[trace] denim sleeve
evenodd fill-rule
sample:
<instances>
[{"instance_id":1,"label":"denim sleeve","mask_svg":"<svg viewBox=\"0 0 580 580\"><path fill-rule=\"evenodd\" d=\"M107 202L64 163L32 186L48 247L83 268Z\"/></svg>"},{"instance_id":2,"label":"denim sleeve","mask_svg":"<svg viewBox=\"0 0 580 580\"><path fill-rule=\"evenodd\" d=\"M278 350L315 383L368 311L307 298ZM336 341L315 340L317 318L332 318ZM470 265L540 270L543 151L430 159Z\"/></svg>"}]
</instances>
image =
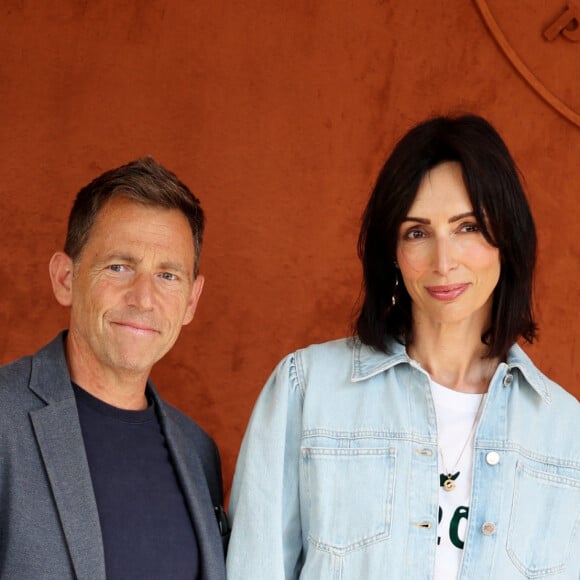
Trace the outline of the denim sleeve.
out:
<instances>
[{"instance_id":1,"label":"denim sleeve","mask_svg":"<svg viewBox=\"0 0 580 580\"><path fill-rule=\"evenodd\" d=\"M229 508L233 526L228 553L227 570L228 580L289 580L298 578L302 547L302 534L299 509L299 466L301 421L303 397L298 380L295 355L289 355L277 367L263 389L254 408L240 451L235 473Z\"/></svg>"}]
</instances>

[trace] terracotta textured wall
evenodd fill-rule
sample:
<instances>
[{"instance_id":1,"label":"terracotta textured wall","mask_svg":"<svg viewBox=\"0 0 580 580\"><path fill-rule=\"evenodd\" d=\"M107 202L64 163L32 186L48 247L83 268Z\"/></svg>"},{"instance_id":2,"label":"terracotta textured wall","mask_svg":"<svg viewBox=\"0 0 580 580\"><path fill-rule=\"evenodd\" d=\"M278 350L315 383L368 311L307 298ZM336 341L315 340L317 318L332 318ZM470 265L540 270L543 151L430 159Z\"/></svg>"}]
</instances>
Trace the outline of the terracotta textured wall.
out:
<instances>
[{"instance_id":1,"label":"terracotta textured wall","mask_svg":"<svg viewBox=\"0 0 580 580\"><path fill-rule=\"evenodd\" d=\"M433 113L467 110L485 115L499 128L524 174L541 238L536 306L541 329L540 342L528 349L542 369L576 395L580 395L579 251L580 127L573 116L580 110L580 48L573 31L546 41L541 33L566 7L564 0L521 1L409 0L405 2L370 0L173 0L83 1L4 0L0 8L0 176L0 224L3 240L0 264L0 363L36 350L66 325L67 315L52 298L46 267L52 252L62 247L68 210L77 190L99 172L148 153L177 172L201 198L209 219L202 266L207 281L195 322L185 329L174 351L154 370L154 378L166 398L198 420L216 439L222 451L226 486L230 485L236 455L254 400L277 360L294 348L346 334L361 284L355 249L360 214L377 172L396 139L412 124Z\"/></svg>"}]
</instances>

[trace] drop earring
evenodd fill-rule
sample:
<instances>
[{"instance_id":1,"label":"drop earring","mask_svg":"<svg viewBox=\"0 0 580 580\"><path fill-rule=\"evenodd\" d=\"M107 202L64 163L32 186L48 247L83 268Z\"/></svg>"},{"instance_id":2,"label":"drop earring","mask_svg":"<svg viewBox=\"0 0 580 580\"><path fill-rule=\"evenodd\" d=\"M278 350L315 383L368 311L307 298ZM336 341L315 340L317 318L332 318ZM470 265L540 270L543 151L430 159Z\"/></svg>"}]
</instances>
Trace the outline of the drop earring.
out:
<instances>
[{"instance_id":1,"label":"drop earring","mask_svg":"<svg viewBox=\"0 0 580 580\"><path fill-rule=\"evenodd\" d=\"M399 282L399 278L397 270L395 270L395 283L392 295L392 306L395 306L397 302L397 298ZM398 266L396 262L395 263L396 268Z\"/></svg>"}]
</instances>

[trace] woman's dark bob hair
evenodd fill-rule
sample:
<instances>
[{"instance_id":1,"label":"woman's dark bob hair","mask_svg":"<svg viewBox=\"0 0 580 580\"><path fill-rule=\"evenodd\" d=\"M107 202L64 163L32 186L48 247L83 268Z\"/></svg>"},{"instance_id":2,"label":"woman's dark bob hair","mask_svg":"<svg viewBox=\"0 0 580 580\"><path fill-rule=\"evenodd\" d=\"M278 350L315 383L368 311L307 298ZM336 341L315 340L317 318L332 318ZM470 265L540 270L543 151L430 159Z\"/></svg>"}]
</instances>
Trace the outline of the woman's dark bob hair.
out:
<instances>
[{"instance_id":1,"label":"woman's dark bob hair","mask_svg":"<svg viewBox=\"0 0 580 580\"><path fill-rule=\"evenodd\" d=\"M387 353L389 338L409 344L413 341L413 326L410 297L403 284L396 285L398 274L395 259L399 229L415 198L422 179L435 166L450 161L459 162L475 216L487 241L499 249L501 264L500 278L494 294L490 326L482 336L482 342L488 346L487 356L504 358L510 346L521 337L531 343L537 334L532 309L532 289L537 244L535 226L515 164L505 144L495 129L483 118L471 114L457 117L436 117L414 127L400 140L380 172L363 217L357 249L363 266L363 297L355 328L361 342Z\"/></svg>"}]
</instances>

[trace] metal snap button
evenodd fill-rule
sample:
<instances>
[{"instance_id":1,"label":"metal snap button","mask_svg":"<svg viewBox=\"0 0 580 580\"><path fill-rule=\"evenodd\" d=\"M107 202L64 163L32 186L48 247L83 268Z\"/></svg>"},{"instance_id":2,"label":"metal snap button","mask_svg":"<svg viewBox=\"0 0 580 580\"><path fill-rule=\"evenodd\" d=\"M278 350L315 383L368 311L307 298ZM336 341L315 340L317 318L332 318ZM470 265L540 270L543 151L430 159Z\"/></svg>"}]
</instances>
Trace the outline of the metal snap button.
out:
<instances>
[{"instance_id":1,"label":"metal snap button","mask_svg":"<svg viewBox=\"0 0 580 580\"><path fill-rule=\"evenodd\" d=\"M495 451L491 451L486 454L486 462L490 465L496 465L499 463L500 459L500 454Z\"/></svg>"},{"instance_id":2,"label":"metal snap button","mask_svg":"<svg viewBox=\"0 0 580 580\"><path fill-rule=\"evenodd\" d=\"M496 533L496 525L492 522L487 522L482 525L482 533L487 536L490 536Z\"/></svg>"},{"instance_id":3,"label":"metal snap button","mask_svg":"<svg viewBox=\"0 0 580 580\"><path fill-rule=\"evenodd\" d=\"M503 386L509 386L513 381L513 375L508 373L504 378L503 381Z\"/></svg>"}]
</instances>

